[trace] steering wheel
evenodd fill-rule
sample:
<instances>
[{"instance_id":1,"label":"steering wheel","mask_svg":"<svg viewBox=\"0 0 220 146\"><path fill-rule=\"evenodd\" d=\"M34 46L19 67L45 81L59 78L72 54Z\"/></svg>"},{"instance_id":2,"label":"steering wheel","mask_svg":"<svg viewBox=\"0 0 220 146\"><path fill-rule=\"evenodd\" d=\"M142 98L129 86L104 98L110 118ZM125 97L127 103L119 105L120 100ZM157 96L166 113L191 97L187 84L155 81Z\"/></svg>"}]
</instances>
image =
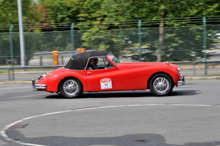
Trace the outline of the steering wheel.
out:
<instances>
[{"instance_id":1,"label":"steering wheel","mask_svg":"<svg viewBox=\"0 0 220 146\"><path fill-rule=\"evenodd\" d=\"M108 67L112 66L112 65L108 60L108 64L105 66Z\"/></svg>"}]
</instances>

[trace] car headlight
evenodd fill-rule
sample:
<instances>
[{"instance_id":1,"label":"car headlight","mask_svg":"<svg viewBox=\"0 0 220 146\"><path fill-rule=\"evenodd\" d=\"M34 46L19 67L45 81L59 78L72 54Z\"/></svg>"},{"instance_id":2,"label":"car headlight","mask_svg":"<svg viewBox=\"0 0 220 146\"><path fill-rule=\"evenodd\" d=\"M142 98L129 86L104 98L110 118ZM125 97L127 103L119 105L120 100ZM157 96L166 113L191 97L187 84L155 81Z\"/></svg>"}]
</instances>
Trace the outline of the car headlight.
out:
<instances>
[{"instance_id":1,"label":"car headlight","mask_svg":"<svg viewBox=\"0 0 220 146\"><path fill-rule=\"evenodd\" d=\"M38 80L39 80L46 76L46 74L42 74L44 75L40 75L38 78Z\"/></svg>"}]
</instances>

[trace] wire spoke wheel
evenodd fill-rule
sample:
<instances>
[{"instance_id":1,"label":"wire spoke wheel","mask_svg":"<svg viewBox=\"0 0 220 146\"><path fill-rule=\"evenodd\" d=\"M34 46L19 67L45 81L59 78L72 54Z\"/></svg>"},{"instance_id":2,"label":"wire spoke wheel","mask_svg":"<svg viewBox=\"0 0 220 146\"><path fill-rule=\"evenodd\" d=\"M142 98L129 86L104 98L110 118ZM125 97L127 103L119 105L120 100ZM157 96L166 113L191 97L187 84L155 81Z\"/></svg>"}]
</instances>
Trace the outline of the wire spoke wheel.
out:
<instances>
[{"instance_id":1,"label":"wire spoke wheel","mask_svg":"<svg viewBox=\"0 0 220 146\"><path fill-rule=\"evenodd\" d=\"M82 89L81 84L77 79L73 78L68 78L70 79L67 79L63 81L62 82L60 88L60 94L65 97L68 98L72 98L76 97L82 93Z\"/></svg>"},{"instance_id":2,"label":"wire spoke wheel","mask_svg":"<svg viewBox=\"0 0 220 146\"><path fill-rule=\"evenodd\" d=\"M159 77L155 79L153 83L153 86L154 90L160 93L166 93L169 88L169 82L166 78L162 77Z\"/></svg>"},{"instance_id":3,"label":"wire spoke wheel","mask_svg":"<svg viewBox=\"0 0 220 146\"><path fill-rule=\"evenodd\" d=\"M69 95L75 95L77 93L78 89L78 85L74 80L70 79L66 81L65 81L63 85L64 92Z\"/></svg>"},{"instance_id":4,"label":"wire spoke wheel","mask_svg":"<svg viewBox=\"0 0 220 146\"><path fill-rule=\"evenodd\" d=\"M170 94L172 92L173 86L174 84L172 79L169 75L163 74L158 74L154 76L153 76L150 82L150 90L152 94L161 96Z\"/></svg>"}]
</instances>

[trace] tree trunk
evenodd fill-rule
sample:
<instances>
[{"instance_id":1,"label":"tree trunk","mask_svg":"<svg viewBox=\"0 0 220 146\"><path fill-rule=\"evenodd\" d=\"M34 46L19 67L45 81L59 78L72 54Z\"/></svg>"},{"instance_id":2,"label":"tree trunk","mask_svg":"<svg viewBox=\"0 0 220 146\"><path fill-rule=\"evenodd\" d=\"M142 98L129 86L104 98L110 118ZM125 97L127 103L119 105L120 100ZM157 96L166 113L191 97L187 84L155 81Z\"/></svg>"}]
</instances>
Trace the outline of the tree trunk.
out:
<instances>
[{"instance_id":1,"label":"tree trunk","mask_svg":"<svg viewBox=\"0 0 220 146\"><path fill-rule=\"evenodd\" d=\"M162 61L161 57L162 47L163 49L164 37L164 22L165 14L164 9L160 11L160 19L159 34L159 45L157 51L157 62L161 62Z\"/></svg>"}]
</instances>

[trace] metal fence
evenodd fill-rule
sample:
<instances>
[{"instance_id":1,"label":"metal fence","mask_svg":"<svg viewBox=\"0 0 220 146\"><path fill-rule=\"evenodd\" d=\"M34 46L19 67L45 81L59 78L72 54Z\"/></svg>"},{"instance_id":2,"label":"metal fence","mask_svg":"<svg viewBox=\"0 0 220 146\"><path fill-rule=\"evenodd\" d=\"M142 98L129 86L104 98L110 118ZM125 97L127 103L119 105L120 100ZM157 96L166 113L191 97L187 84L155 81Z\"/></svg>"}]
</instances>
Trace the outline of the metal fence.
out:
<instances>
[{"instance_id":1,"label":"metal fence","mask_svg":"<svg viewBox=\"0 0 220 146\"><path fill-rule=\"evenodd\" d=\"M166 61L188 65L206 61L207 61L208 65L211 60L213 69L213 63L217 72L209 73L210 74L220 74L220 69L217 70L220 59L220 25L206 25L206 30L204 33L204 26L175 27L165 27L161 36L159 32L159 28L148 27L124 29L110 30L88 31L76 30L72 31L74 37L71 38L71 31L35 32L24 32L25 42L25 61L27 66L49 66L53 64L51 51L58 51L59 65L65 65L72 54L78 53L77 48L85 48L86 51L93 50L106 50L110 51L124 62L147 61L151 62L158 60L162 62ZM12 54L15 66L20 66L20 51L19 32L12 32L10 38L10 33L0 33L0 66L3 68L11 65ZM10 51L10 39L12 43L13 52ZM204 34L206 41L206 46L204 43ZM192 75L199 75L201 74L196 74L192 72ZM205 47L208 51L203 51ZM199 67L202 68L200 63ZM192 68L189 65L188 68Z\"/></svg>"}]
</instances>

